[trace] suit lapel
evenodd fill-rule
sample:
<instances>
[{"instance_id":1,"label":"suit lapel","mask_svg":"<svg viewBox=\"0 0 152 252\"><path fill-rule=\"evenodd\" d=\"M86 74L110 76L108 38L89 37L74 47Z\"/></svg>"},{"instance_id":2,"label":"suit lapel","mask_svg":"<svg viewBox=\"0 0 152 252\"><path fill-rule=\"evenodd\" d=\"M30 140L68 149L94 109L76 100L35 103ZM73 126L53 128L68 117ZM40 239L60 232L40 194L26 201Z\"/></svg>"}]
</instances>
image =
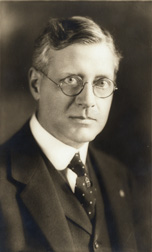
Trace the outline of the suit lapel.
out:
<instances>
[{"instance_id":1,"label":"suit lapel","mask_svg":"<svg viewBox=\"0 0 152 252\"><path fill-rule=\"evenodd\" d=\"M94 151L90 152L91 162L96 172L101 189L103 197L106 212L105 212L107 220L109 233L110 234L112 246L121 251L131 252L132 251L136 251L136 245L133 228L132 223L132 219L130 211L130 206L128 203L128 189L126 185L126 174L123 173L123 167L118 168L118 163L111 162L111 161L100 154ZM99 159L100 156L100 161ZM122 172L121 169L122 168Z\"/></svg>"},{"instance_id":2,"label":"suit lapel","mask_svg":"<svg viewBox=\"0 0 152 252\"><path fill-rule=\"evenodd\" d=\"M56 252L67 251L75 251L72 239L62 206L59 199L54 186L52 179L49 173L42 157L39 149L35 143L34 139L26 134L26 143L30 138L30 143L27 143L28 149L24 146L13 148L11 157L12 167L11 176L17 181L23 184L24 188L21 193L20 196L23 202L29 211L34 220L37 224L46 238L49 243L52 250Z\"/></svg>"}]
</instances>

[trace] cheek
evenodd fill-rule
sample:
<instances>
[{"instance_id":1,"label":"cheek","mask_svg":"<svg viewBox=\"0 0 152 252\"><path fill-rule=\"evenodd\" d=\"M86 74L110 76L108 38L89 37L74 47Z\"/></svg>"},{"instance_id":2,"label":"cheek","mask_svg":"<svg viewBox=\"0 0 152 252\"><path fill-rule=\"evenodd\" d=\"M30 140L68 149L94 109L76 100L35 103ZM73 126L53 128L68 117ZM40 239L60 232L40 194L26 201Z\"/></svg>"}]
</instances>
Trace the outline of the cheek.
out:
<instances>
[{"instance_id":1,"label":"cheek","mask_svg":"<svg viewBox=\"0 0 152 252\"><path fill-rule=\"evenodd\" d=\"M51 112L55 110L55 107L56 109L59 103L60 105L58 97L55 95L55 91L53 94L53 92L49 92L51 91L46 89L41 93L40 102L41 106L47 113L50 109Z\"/></svg>"},{"instance_id":2,"label":"cheek","mask_svg":"<svg viewBox=\"0 0 152 252\"><path fill-rule=\"evenodd\" d=\"M41 110L43 110L43 114L51 120L55 122L55 121L59 121L59 123L62 119L62 121L65 119L67 111L68 111L70 106L71 106L72 100L70 97L66 96L65 95L61 93L61 91L58 93L49 93L45 94L45 97L40 101L41 103Z\"/></svg>"},{"instance_id":3,"label":"cheek","mask_svg":"<svg viewBox=\"0 0 152 252\"><path fill-rule=\"evenodd\" d=\"M108 117L110 110L112 101L112 97L106 98L108 100L104 100L106 99L100 101L98 105L99 117L99 121L102 121L102 123L104 119L106 121Z\"/></svg>"}]
</instances>

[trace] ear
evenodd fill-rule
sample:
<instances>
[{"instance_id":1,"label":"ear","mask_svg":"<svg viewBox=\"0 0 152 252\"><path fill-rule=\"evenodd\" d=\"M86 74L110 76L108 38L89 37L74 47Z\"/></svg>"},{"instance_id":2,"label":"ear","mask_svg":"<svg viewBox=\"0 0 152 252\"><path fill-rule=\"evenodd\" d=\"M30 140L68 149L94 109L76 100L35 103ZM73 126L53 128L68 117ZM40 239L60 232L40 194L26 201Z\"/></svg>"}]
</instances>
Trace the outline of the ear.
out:
<instances>
[{"instance_id":1,"label":"ear","mask_svg":"<svg viewBox=\"0 0 152 252\"><path fill-rule=\"evenodd\" d=\"M29 81L29 85L31 93L34 98L34 99L38 101L40 98L40 93L41 77L42 79L40 72L38 71L33 67L32 66L29 70L28 77Z\"/></svg>"}]
</instances>

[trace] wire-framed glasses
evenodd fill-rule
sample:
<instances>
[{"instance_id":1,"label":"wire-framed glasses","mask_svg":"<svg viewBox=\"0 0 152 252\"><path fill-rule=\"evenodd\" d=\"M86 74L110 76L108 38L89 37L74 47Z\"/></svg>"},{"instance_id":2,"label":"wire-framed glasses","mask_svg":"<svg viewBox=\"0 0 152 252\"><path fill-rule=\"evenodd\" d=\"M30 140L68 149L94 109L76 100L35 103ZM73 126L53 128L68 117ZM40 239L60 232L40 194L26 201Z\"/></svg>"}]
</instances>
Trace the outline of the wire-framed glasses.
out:
<instances>
[{"instance_id":1,"label":"wire-framed glasses","mask_svg":"<svg viewBox=\"0 0 152 252\"><path fill-rule=\"evenodd\" d=\"M76 96L80 94L83 90L85 86L88 82L83 82L83 80L80 76L76 75L71 75L65 78L60 80L59 83L57 83L45 74L42 70L39 70L35 69L40 72L47 78L52 82L57 85L66 96ZM93 89L94 95L100 98L106 98L110 96L114 93L114 91L118 89L115 82L107 78L104 77L94 81L92 85Z\"/></svg>"}]
</instances>

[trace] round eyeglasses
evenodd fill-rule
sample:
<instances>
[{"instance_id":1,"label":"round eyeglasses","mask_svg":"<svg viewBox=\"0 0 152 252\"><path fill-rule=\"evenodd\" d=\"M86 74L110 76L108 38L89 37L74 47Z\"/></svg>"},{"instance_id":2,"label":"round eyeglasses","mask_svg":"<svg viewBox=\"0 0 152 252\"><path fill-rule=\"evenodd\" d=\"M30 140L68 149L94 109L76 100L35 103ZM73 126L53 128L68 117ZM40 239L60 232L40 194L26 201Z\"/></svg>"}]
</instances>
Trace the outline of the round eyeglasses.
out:
<instances>
[{"instance_id":1,"label":"round eyeglasses","mask_svg":"<svg viewBox=\"0 0 152 252\"><path fill-rule=\"evenodd\" d=\"M52 82L57 85L66 96L76 96L80 94L83 90L85 86L88 82L86 82L84 83L81 77L77 75L71 75L65 78L60 80L59 83L57 83L45 74L42 70L39 70L35 69L40 72L47 78ZM93 82L92 86L93 88L94 95L98 97L99 98L106 98L110 96L114 93L114 91L118 89L115 82L107 78L103 77Z\"/></svg>"}]
</instances>

